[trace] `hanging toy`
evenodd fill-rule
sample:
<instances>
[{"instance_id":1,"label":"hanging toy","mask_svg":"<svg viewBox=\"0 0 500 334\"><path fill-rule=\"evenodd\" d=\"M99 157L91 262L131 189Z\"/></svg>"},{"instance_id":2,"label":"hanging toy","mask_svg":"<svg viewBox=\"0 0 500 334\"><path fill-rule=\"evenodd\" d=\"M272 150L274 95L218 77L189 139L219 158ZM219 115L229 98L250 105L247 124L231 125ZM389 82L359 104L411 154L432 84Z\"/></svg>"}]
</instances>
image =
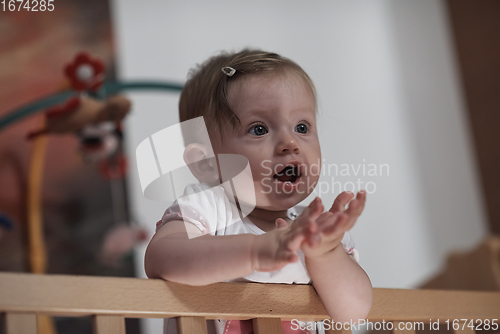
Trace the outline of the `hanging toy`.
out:
<instances>
[{"instance_id":1,"label":"hanging toy","mask_svg":"<svg viewBox=\"0 0 500 334\"><path fill-rule=\"evenodd\" d=\"M85 52L81 52L77 54L72 62L66 65L64 71L74 90L79 91L96 91L101 87L104 80L104 75L105 67L103 62L99 59L91 56Z\"/></svg>"},{"instance_id":2,"label":"hanging toy","mask_svg":"<svg viewBox=\"0 0 500 334\"><path fill-rule=\"evenodd\" d=\"M123 263L132 252L134 246L149 237L145 229L136 227L127 227L127 217L119 217L119 213L125 211L126 205L125 182L123 178L126 173L127 160L120 152L120 141L122 134L121 123L132 107L130 100L115 93L127 90L153 90L182 91L183 84L151 81L115 82L104 82L105 67L103 61L81 52L63 69L71 88L78 94L69 98L74 93L66 91L67 84L58 93L30 103L0 117L0 130L13 123L38 112L44 112L41 124L27 135L28 139L33 141L30 166L27 196L27 234L30 271L37 274L46 273L47 259L44 235L41 191L45 152L47 144L46 135L53 134L76 134L80 141L80 150L87 160L101 160L101 172L111 185L115 227L106 236L102 249L103 259L108 259L109 263ZM50 334L55 332L55 324L49 316L37 315L38 333ZM0 233L13 227L8 220L0 219Z\"/></svg>"},{"instance_id":3,"label":"hanging toy","mask_svg":"<svg viewBox=\"0 0 500 334\"><path fill-rule=\"evenodd\" d=\"M87 95L86 92L94 92L102 86L104 78L104 65L101 60L92 57L84 52L78 54L72 62L67 64L64 71L73 89L80 92L79 96L69 98L64 104L49 108L45 113L45 124L43 128L32 131L26 136L30 141L40 135L51 134L60 134L75 133L80 141L80 150L85 160L93 162L103 159L112 155L117 151L122 134L120 123L130 111L131 103L129 99L120 95L115 95L103 100L98 100Z\"/></svg>"}]
</instances>

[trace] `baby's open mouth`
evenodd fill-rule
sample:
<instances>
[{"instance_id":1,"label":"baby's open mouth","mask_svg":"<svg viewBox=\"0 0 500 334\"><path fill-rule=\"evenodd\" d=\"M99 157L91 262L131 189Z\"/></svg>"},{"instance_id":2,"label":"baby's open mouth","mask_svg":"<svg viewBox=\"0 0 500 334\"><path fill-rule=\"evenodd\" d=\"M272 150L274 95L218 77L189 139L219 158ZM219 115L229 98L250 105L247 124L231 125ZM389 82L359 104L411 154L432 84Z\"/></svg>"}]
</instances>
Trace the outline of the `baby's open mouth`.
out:
<instances>
[{"instance_id":1,"label":"baby's open mouth","mask_svg":"<svg viewBox=\"0 0 500 334\"><path fill-rule=\"evenodd\" d=\"M277 179L278 181L283 182L295 183L300 176L300 172L299 167L291 165L293 166L288 166L286 167L282 170L274 175L273 178Z\"/></svg>"}]
</instances>

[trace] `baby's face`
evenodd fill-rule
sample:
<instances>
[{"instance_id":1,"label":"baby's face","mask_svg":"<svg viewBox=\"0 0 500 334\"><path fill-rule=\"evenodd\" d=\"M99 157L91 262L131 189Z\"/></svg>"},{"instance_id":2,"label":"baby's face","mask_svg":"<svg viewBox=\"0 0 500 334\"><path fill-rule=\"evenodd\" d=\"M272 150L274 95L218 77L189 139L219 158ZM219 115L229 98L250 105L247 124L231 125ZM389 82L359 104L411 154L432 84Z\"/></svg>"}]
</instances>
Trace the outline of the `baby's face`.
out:
<instances>
[{"instance_id":1,"label":"baby's face","mask_svg":"<svg viewBox=\"0 0 500 334\"><path fill-rule=\"evenodd\" d=\"M243 155L249 160L256 194L256 207L272 211L286 210L305 199L313 190L318 181L321 165L321 155L316 123L314 96L309 87L300 76L294 73L283 74L267 73L261 74L249 75L234 83L228 91L228 101L235 114L239 117L241 123L236 129L227 129L223 135L224 139L222 143L219 136L213 136L212 145L216 154L226 153Z\"/></svg>"}]
</instances>

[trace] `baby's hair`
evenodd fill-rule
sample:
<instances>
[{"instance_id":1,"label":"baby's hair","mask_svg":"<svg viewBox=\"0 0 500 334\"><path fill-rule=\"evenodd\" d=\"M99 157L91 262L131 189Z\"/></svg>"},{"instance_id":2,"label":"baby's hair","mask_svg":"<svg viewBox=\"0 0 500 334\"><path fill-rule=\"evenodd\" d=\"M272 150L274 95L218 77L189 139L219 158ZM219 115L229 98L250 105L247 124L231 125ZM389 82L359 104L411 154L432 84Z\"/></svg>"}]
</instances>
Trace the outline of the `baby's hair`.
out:
<instances>
[{"instance_id":1,"label":"baby's hair","mask_svg":"<svg viewBox=\"0 0 500 334\"><path fill-rule=\"evenodd\" d=\"M188 79L181 93L179 104L179 114L181 122L203 116L210 133L220 133L222 138L223 129L229 125L235 127L241 122L230 108L227 98L229 88L233 83L249 74L276 72L282 74L289 70L299 75L305 81L312 91L316 103L316 94L313 82L301 67L291 60L274 53L250 49L245 49L236 53L223 52L210 58L190 71L188 75ZM186 145L194 141L191 135L183 132ZM221 70L225 67L229 67L235 70L234 74L228 75Z\"/></svg>"}]
</instances>

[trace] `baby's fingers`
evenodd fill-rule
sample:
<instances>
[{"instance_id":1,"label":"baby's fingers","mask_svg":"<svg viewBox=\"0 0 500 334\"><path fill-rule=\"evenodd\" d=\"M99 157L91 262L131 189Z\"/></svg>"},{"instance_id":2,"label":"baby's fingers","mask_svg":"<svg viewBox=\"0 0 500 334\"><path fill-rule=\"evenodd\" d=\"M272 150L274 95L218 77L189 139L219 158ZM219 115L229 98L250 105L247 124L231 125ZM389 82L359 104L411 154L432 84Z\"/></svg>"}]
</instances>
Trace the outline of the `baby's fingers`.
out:
<instances>
[{"instance_id":1,"label":"baby's fingers","mask_svg":"<svg viewBox=\"0 0 500 334\"><path fill-rule=\"evenodd\" d=\"M333 213L339 212L343 212L345 209L345 207L350 200L354 197L354 193L347 191L345 191L338 195L329 211Z\"/></svg>"},{"instance_id":2,"label":"baby's fingers","mask_svg":"<svg viewBox=\"0 0 500 334\"><path fill-rule=\"evenodd\" d=\"M322 204L320 197L316 197L309 205L309 206L305 208L301 215L301 219L306 219L314 221L322 212L324 208Z\"/></svg>"},{"instance_id":3,"label":"baby's fingers","mask_svg":"<svg viewBox=\"0 0 500 334\"><path fill-rule=\"evenodd\" d=\"M361 191L357 194L356 198L351 201L348 208L345 212L349 214L351 216L358 217L362 212L364 208L366 200L366 193L365 191Z\"/></svg>"},{"instance_id":4,"label":"baby's fingers","mask_svg":"<svg viewBox=\"0 0 500 334\"><path fill-rule=\"evenodd\" d=\"M343 233L349 230L349 225L350 221L349 217L346 213L342 213L344 214L337 215L323 225L321 231L324 234L329 236L330 237L334 236L337 234Z\"/></svg>"},{"instance_id":5,"label":"baby's fingers","mask_svg":"<svg viewBox=\"0 0 500 334\"><path fill-rule=\"evenodd\" d=\"M277 228L280 229L285 229L289 227L289 225L287 221L285 219L281 218L277 218L277 220L275 222Z\"/></svg>"},{"instance_id":6,"label":"baby's fingers","mask_svg":"<svg viewBox=\"0 0 500 334\"><path fill-rule=\"evenodd\" d=\"M302 213L295 224L296 228L305 229L305 231L300 233L309 233L309 234L317 232L317 227L316 220L321 214L324 208L319 197L316 197L310 204Z\"/></svg>"},{"instance_id":7,"label":"baby's fingers","mask_svg":"<svg viewBox=\"0 0 500 334\"><path fill-rule=\"evenodd\" d=\"M286 252L282 254L280 260L287 263L297 262L299 259L298 255L294 252Z\"/></svg>"},{"instance_id":8,"label":"baby's fingers","mask_svg":"<svg viewBox=\"0 0 500 334\"><path fill-rule=\"evenodd\" d=\"M321 241L321 237L320 235L323 231L324 230L326 225L330 225L332 222L338 215L327 211L321 214L316 221L317 227L317 231L316 231L308 236L307 240L310 247L314 247Z\"/></svg>"},{"instance_id":9,"label":"baby's fingers","mask_svg":"<svg viewBox=\"0 0 500 334\"><path fill-rule=\"evenodd\" d=\"M299 249L305 237L303 233L295 233L291 235L285 240L285 246L284 244L286 250L295 251Z\"/></svg>"},{"instance_id":10,"label":"baby's fingers","mask_svg":"<svg viewBox=\"0 0 500 334\"><path fill-rule=\"evenodd\" d=\"M316 217L320 215L323 212L324 208L320 197L316 197L312 203L311 211L312 209L312 215L316 216Z\"/></svg>"},{"instance_id":11,"label":"baby's fingers","mask_svg":"<svg viewBox=\"0 0 500 334\"><path fill-rule=\"evenodd\" d=\"M356 198L349 203L349 207L344 213L348 215L349 220L347 230L351 229L354 225L357 220L357 219L361 214L364 208L366 200L366 192L362 191L361 191L357 194Z\"/></svg>"}]
</instances>

